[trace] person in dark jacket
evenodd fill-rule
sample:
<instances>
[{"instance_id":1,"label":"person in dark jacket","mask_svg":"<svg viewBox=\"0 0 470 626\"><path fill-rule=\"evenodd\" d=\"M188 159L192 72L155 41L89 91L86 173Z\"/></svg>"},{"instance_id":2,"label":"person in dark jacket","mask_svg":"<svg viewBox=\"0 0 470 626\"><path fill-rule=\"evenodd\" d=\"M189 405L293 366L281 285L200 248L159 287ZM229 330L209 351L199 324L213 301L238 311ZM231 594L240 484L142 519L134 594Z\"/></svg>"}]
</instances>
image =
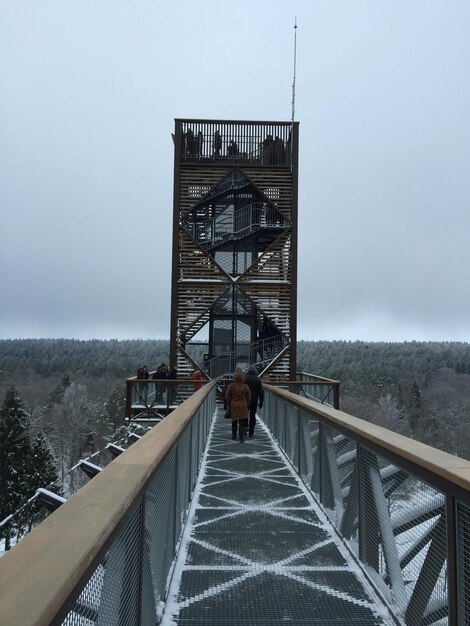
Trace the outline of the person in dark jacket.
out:
<instances>
[{"instance_id":1,"label":"person in dark jacket","mask_svg":"<svg viewBox=\"0 0 470 626\"><path fill-rule=\"evenodd\" d=\"M165 363L163 361L158 367L156 371L151 378L154 380L164 380L168 378L168 369ZM163 401L163 393L166 385L159 383L155 383L156 401L162 403Z\"/></svg>"},{"instance_id":2,"label":"person in dark jacket","mask_svg":"<svg viewBox=\"0 0 470 626\"><path fill-rule=\"evenodd\" d=\"M148 384L141 381L138 385L138 391L140 400L145 404L147 403L148 388ZM137 370L137 379L143 380L147 380L149 377L148 365L145 365Z\"/></svg>"},{"instance_id":3,"label":"person in dark jacket","mask_svg":"<svg viewBox=\"0 0 470 626\"><path fill-rule=\"evenodd\" d=\"M251 398L249 409L249 436L252 437L254 433L256 422L256 413L257 407L262 408L264 400L264 392L261 380L259 378L255 367L251 366L248 370L246 375L245 382L250 388Z\"/></svg>"},{"instance_id":4,"label":"person in dark jacket","mask_svg":"<svg viewBox=\"0 0 470 626\"><path fill-rule=\"evenodd\" d=\"M219 131L217 130L216 130L214 135L213 142L213 151L215 156L219 156L221 151L222 145L222 139Z\"/></svg>"},{"instance_id":5,"label":"person in dark jacket","mask_svg":"<svg viewBox=\"0 0 470 626\"><path fill-rule=\"evenodd\" d=\"M250 388L244 383L245 375L240 371L235 371L233 378L233 382L228 386L225 397L230 413L230 417L232 421L232 439L236 440L237 430L237 424L239 431L239 441L243 444L245 431L248 423L248 414L250 403Z\"/></svg>"}]
</instances>

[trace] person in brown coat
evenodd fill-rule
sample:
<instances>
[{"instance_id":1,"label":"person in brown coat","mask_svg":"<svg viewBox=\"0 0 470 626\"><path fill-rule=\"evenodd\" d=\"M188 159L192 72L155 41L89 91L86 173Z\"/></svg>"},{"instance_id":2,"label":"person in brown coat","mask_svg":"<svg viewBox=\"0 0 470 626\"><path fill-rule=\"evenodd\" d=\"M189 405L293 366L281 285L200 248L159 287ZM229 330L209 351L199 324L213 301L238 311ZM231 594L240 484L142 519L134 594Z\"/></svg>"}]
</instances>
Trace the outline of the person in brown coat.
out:
<instances>
[{"instance_id":1,"label":"person in brown coat","mask_svg":"<svg viewBox=\"0 0 470 626\"><path fill-rule=\"evenodd\" d=\"M225 397L229 409L232 422L232 439L236 439L237 431L237 424L239 431L239 440L242 444L244 440L244 435L248 425L248 415L251 397L250 388L244 383L245 375L240 371L236 371L233 377L233 382L228 386Z\"/></svg>"}]
</instances>

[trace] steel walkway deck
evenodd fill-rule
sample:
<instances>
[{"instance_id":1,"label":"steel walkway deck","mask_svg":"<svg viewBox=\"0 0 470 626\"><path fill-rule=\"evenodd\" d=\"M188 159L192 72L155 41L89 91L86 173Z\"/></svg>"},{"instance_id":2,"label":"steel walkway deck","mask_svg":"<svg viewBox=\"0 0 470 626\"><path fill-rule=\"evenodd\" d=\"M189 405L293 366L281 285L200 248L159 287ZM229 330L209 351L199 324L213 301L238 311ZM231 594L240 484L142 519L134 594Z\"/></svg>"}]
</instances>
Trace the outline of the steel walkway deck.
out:
<instances>
[{"instance_id":1,"label":"steel walkway deck","mask_svg":"<svg viewBox=\"0 0 470 626\"><path fill-rule=\"evenodd\" d=\"M327 522L326 517L285 459L279 448L263 425L259 422L253 439L247 439L243 444L232 440L230 426L219 410L212 428L192 506L177 560L162 624L186 626L245 626L311 625L388 626L395 623L367 582L361 571Z\"/></svg>"}]
</instances>

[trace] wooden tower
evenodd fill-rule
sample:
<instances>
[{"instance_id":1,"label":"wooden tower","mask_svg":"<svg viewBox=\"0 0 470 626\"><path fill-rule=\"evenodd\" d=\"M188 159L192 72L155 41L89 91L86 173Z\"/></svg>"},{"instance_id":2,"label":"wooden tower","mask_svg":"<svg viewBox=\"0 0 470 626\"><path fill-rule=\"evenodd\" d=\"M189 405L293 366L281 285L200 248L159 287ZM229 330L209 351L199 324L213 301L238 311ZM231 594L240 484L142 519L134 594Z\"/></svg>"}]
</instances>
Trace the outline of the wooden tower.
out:
<instances>
[{"instance_id":1,"label":"wooden tower","mask_svg":"<svg viewBox=\"0 0 470 626\"><path fill-rule=\"evenodd\" d=\"M243 369L254 364L264 379L295 379L296 369L297 201L298 157L298 122L264 122L176 119L175 124L174 201L171 333L170 361L178 367L178 377L189 375L198 368L209 378L229 377L237 366Z\"/></svg>"}]
</instances>

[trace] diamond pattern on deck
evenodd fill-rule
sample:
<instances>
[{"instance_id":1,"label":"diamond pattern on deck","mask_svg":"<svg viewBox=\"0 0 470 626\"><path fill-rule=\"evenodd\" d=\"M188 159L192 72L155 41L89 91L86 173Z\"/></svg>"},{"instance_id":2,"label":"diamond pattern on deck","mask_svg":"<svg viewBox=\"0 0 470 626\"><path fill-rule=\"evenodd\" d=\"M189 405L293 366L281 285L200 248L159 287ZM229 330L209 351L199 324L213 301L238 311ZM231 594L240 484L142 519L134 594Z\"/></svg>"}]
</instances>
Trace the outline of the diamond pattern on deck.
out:
<instances>
[{"instance_id":1,"label":"diamond pattern on deck","mask_svg":"<svg viewBox=\"0 0 470 626\"><path fill-rule=\"evenodd\" d=\"M318 506L283 456L267 430L258 422L254 438L245 440L243 444L232 440L230 425L219 410L214 422L189 517L190 531L185 532L162 622L162 626L279 626L291 625L346 626L390 626L393 622L359 573L357 567L332 530Z\"/></svg>"}]
</instances>

